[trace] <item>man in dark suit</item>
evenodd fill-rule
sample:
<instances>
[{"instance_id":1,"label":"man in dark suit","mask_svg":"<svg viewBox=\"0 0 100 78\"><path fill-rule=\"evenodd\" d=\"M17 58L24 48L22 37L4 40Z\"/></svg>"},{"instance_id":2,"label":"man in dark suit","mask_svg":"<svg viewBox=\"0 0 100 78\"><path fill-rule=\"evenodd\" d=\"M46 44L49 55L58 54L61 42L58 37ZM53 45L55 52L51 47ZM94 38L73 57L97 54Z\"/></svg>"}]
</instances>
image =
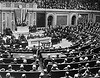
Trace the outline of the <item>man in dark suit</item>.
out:
<instances>
[{"instance_id":1,"label":"man in dark suit","mask_svg":"<svg viewBox=\"0 0 100 78\"><path fill-rule=\"evenodd\" d=\"M41 73L40 78L50 78L50 76L47 71L48 70L44 69L44 73Z\"/></svg>"},{"instance_id":2,"label":"man in dark suit","mask_svg":"<svg viewBox=\"0 0 100 78\"><path fill-rule=\"evenodd\" d=\"M20 70L18 70L18 72L22 71L25 72L24 67L24 65L22 63L20 66Z\"/></svg>"},{"instance_id":3,"label":"man in dark suit","mask_svg":"<svg viewBox=\"0 0 100 78\"><path fill-rule=\"evenodd\" d=\"M7 72L12 71L10 72L16 71L12 69L12 65L8 65L8 70L6 70Z\"/></svg>"},{"instance_id":4,"label":"man in dark suit","mask_svg":"<svg viewBox=\"0 0 100 78\"><path fill-rule=\"evenodd\" d=\"M69 75L69 72L66 72L64 77L60 77L63 78L74 78Z\"/></svg>"},{"instance_id":5,"label":"man in dark suit","mask_svg":"<svg viewBox=\"0 0 100 78\"><path fill-rule=\"evenodd\" d=\"M12 77L10 73L7 73L6 76L6 78L15 78L13 77Z\"/></svg>"},{"instance_id":6,"label":"man in dark suit","mask_svg":"<svg viewBox=\"0 0 100 78\"><path fill-rule=\"evenodd\" d=\"M97 72L94 78L100 78L100 70L98 70L98 74Z\"/></svg>"}]
</instances>

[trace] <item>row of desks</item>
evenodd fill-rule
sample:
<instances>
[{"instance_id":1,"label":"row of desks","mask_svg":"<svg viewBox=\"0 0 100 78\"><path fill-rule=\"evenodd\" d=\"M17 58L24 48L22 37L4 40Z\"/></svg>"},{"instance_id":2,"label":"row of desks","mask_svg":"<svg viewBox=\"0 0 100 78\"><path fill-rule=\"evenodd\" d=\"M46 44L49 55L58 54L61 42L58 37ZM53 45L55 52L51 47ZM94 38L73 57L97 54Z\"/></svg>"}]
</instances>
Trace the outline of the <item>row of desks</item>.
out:
<instances>
[{"instance_id":1,"label":"row of desks","mask_svg":"<svg viewBox=\"0 0 100 78\"><path fill-rule=\"evenodd\" d=\"M51 78L57 78L64 77L65 76L65 72L69 72L69 75L73 77L74 77L74 75L78 73L78 69L74 69L76 70L52 70L51 73ZM98 71L99 69L100 71L100 67L92 67L89 69L92 74L96 74ZM79 71L82 73L84 73L86 69L83 69Z\"/></svg>"},{"instance_id":2,"label":"row of desks","mask_svg":"<svg viewBox=\"0 0 100 78\"><path fill-rule=\"evenodd\" d=\"M81 57L66 57L54 58L54 60L51 59L53 58L49 59L48 59L44 57L43 60L44 65L45 67L48 63L49 62L55 61L55 62L59 63L63 63L65 59L66 58L67 58L67 62L70 63L72 62L73 58L75 58L75 62L80 62L79 58ZM88 57L89 62L90 61L94 60L92 59L94 54L88 54L90 55L86 55L80 56L84 59L86 57ZM98 53L98 55L99 55L99 54ZM84 63L84 60L83 61Z\"/></svg>"},{"instance_id":3,"label":"row of desks","mask_svg":"<svg viewBox=\"0 0 100 78\"><path fill-rule=\"evenodd\" d=\"M9 63L14 63L14 58L3 58L3 63L6 63L4 64ZM26 59L27 60L27 64L31 64L31 63L35 62L35 59ZM16 62L19 64L23 63L23 61L24 59L19 59L17 58Z\"/></svg>"},{"instance_id":4,"label":"row of desks","mask_svg":"<svg viewBox=\"0 0 100 78\"><path fill-rule=\"evenodd\" d=\"M24 70L28 71L32 70L32 68L33 64L23 64L24 66ZM16 71L20 69L20 65L22 64L11 64L12 65L12 69L14 69ZM6 71L8 68L8 66L9 64L0 64L0 69L5 68ZM39 67L38 63L37 66L36 64L37 68Z\"/></svg>"},{"instance_id":5,"label":"row of desks","mask_svg":"<svg viewBox=\"0 0 100 78\"><path fill-rule=\"evenodd\" d=\"M21 78L22 74L26 74L26 78L39 78L39 76L41 72L40 71L28 72L20 72L14 71L16 72L9 72L10 73L12 77L17 78ZM4 72L0 71L0 76L1 74L2 78L6 78L6 75L8 72Z\"/></svg>"}]
</instances>

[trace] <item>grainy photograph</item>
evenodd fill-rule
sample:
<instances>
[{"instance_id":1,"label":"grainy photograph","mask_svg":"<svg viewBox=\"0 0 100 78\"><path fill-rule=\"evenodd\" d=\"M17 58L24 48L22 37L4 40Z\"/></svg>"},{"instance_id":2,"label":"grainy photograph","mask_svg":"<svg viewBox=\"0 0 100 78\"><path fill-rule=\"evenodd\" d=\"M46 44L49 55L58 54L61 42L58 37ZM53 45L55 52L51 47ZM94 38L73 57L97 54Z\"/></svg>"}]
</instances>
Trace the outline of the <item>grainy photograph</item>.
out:
<instances>
[{"instance_id":1,"label":"grainy photograph","mask_svg":"<svg viewBox=\"0 0 100 78\"><path fill-rule=\"evenodd\" d=\"M100 37L100 0L0 0L0 78L100 78Z\"/></svg>"}]
</instances>

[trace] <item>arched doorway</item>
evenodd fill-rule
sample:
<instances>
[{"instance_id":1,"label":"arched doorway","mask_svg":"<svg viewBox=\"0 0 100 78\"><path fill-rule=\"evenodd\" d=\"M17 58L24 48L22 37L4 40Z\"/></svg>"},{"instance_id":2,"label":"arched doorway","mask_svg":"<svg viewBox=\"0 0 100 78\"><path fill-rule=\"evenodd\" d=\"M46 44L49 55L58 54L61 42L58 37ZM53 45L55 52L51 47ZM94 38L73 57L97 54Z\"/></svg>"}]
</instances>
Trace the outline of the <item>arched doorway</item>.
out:
<instances>
[{"instance_id":1,"label":"arched doorway","mask_svg":"<svg viewBox=\"0 0 100 78\"><path fill-rule=\"evenodd\" d=\"M50 26L53 26L53 16L50 15L48 18L48 24L47 24L49 27L50 29Z\"/></svg>"},{"instance_id":2,"label":"arched doorway","mask_svg":"<svg viewBox=\"0 0 100 78\"><path fill-rule=\"evenodd\" d=\"M76 16L74 16L76 15L72 16L71 25L76 25Z\"/></svg>"}]
</instances>

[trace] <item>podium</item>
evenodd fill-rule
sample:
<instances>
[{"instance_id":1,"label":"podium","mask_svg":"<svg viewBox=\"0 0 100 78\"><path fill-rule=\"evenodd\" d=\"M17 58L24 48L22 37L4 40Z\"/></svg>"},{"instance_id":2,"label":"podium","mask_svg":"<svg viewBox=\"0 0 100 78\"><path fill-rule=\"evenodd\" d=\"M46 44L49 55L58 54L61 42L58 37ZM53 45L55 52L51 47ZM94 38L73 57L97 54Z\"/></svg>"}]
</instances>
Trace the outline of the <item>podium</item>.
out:
<instances>
[{"instance_id":1,"label":"podium","mask_svg":"<svg viewBox=\"0 0 100 78\"><path fill-rule=\"evenodd\" d=\"M22 27L24 26L18 26L17 29L18 30L14 32L19 35L20 34L28 34L29 32L29 27L27 26Z\"/></svg>"},{"instance_id":2,"label":"podium","mask_svg":"<svg viewBox=\"0 0 100 78\"><path fill-rule=\"evenodd\" d=\"M47 47L51 46L51 38L49 37L43 37L45 38L40 38L30 39L28 40L28 44L30 48L34 46L32 45L34 45L39 48L40 47L45 47L49 46Z\"/></svg>"}]
</instances>

